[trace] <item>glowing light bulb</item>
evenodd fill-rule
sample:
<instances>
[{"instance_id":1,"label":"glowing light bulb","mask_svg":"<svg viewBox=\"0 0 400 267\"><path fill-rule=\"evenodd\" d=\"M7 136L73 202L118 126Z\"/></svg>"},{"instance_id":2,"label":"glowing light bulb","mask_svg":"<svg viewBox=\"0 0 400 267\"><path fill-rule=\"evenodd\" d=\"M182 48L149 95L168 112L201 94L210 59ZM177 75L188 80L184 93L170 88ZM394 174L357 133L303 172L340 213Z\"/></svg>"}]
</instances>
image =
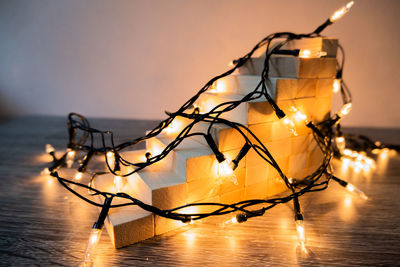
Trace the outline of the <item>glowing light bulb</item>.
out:
<instances>
[{"instance_id":1,"label":"glowing light bulb","mask_svg":"<svg viewBox=\"0 0 400 267\"><path fill-rule=\"evenodd\" d=\"M78 172L77 174L76 172L75 179L75 180L80 181L82 179L83 175L83 173L82 172Z\"/></svg>"},{"instance_id":2,"label":"glowing light bulb","mask_svg":"<svg viewBox=\"0 0 400 267\"><path fill-rule=\"evenodd\" d=\"M238 223L237 217L236 216L228 220L223 223L223 227L230 226L228 225L233 225Z\"/></svg>"},{"instance_id":3,"label":"glowing light bulb","mask_svg":"<svg viewBox=\"0 0 400 267\"><path fill-rule=\"evenodd\" d=\"M180 121L176 118L173 119L173 120L163 131L168 134L172 134L179 133L181 130L183 125L181 121Z\"/></svg>"},{"instance_id":4,"label":"glowing light bulb","mask_svg":"<svg viewBox=\"0 0 400 267\"><path fill-rule=\"evenodd\" d=\"M92 266L93 264L93 254L96 247L99 242L101 236L102 230L102 229L93 228L91 231L89 239L87 246L85 250L85 256L84 260L85 266Z\"/></svg>"},{"instance_id":5,"label":"glowing light bulb","mask_svg":"<svg viewBox=\"0 0 400 267\"><path fill-rule=\"evenodd\" d=\"M124 179L120 176L115 176L114 178L114 182L113 180L115 187L116 191L118 192L122 192L122 189L124 185Z\"/></svg>"},{"instance_id":6,"label":"glowing light bulb","mask_svg":"<svg viewBox=\"0 0 400 267\"><path fill-rule=\"evenodd\" d=\"M44 168L41 172L40 174L43 175L50 175L51 172L50 172L49 168Z\"/></svg>"},{"instance_id":7,"label":"glowing light bulb","mask_svg":"<svg viewBox=\"0 0 400 267\"><path fill-rule=\"evenodd\" d=\"M340 79L335 79L333 83L333 93L337 93L339 92L341 88L341 84Z\"/></svg>"},{"instance_id":8,"label":"glowing light bulb","mask_svg":"<svg viewBox=\"0 0 400 267\"><path fill-rule=\"evenodd\" d=\"M238 184L236 175L234 173L233 169L231 168L229 163L228 160L221 161L223 162L218 163L218 169L217 173L218 177L223 178L230 178L231 181L236 185Z\"/></svg>"},{"instance_id":9,"label":"glowing light bulb","mask_svg":"<svg viewBox=\"0 0 400 267\"><path fill-rule=\"evenodd\" d=\"M352 108L352 103L348 103L346 104L345 104L337 114L339 117L343 117L348 114L349 114Z\"/></svg>"},{"instance_id":10,"label":"glowing light bulb","mask_svg":"<svg viewBox=\"0 0 400 267\"><path fill-rule=\"evenodd\" d=\"M336 137L335 140L337 147L339 150L340 151L344 151L345 149L345 138L342 136L338 136L340 137Z\"/></svg>"},{"instance_id":11,"label":"glowing light bulb","mask_svg":"<svg viewBox=\"0 0 400 267\"><path fill-rule=\"evenodd\" d=\"M291 119L286 116L282 119L283 122L286 126L291 132L292 134L296 136L298 135L296 129L295 124Z\"/></svg>"},{"instance_id":12,"label":"glowing light bulb","mask_svg":"<svg viewBox=\"0 0 400 267\"><path fill-rule=\"evenodd\" d=\"M350 183L348 183L345 187L348 192L353 193L357 195L363 199L366 200L368 199L368 196L363 192Z\"/></svg>"},{"instance_id":13,"label":"glowing light bulb","mask_svg":"<svg viewBox=\"0 0 400 267\"><path fill-rule=\"evenodd\" d=\"M50 144L46 144L45 149L46 153L48 153L49 154L54 152L55 150L55 148Z\"/></svg>"},{"instance_id":14,"label":"glowing light bulb","mask_svg":"<svg viewBox=\"0 0 400 267\"><path fill-rule=\"evenodd\" d=\"M224 93L226 90L226 86L224 82L220 80L219 81L215 81L210 87L210 88L209 92L212 93Z\"/></svg>"},{"instance_id":15,"label":"glowing light bulb","mask_svg":"<svg viewBox=\"0 0 400 267\"><path fill-rule=\"evenodd\" d=\"M304 221L302 220L296 220L296 226L298 241L302 250L306 253L307 253L307 250L305 245L306 241L305 229L304 225Z\"/></svg>"},{"instance_id":16,"label":"glowing light bulb","mask_svg":"<svg viewBox=\"0 0 400 267\"><path fill-rule=\"evenodd\" d=\"M319 58L327 55L327 52L323 51L313 51L306 49L301 49L298 56L301 58Z\"/></svg>"},{"instance_id":17,"label":"glowing light bulb","mask_svg":"<svg viewBox=\"0 0 400 267\"><path fill-rule=\"evenodd\" d=\"M74 161L76 153L74 150L70 149L68 149L67 152L66 163L68 168L72 168L71 167Z\"/></svg>"},{"instance_id":18,"label":"glowing light bulb","mask_svg":"<svg viewBox=\"0 0 400 267\"><path fill-rule=\"evenodd\" d=\"M116 168L115 167L115 153L111 151L109 151L106 153L107 163L106 161L106 166L107 168L107 164L108 162L108 166L112 169Z\"/></svg>"},{"instance_id":19,"label":"glowing light bulb","mask_svg":"<svg viewBox=\"0 0 400 267\"><path fill-rule=\"evenodd\" d=\"M336 21L345 15L350 9L354 4L354 1L351 1L341 8L333 13L333 14L329 19L332 23Z\"/></svg>"}]
</instances>

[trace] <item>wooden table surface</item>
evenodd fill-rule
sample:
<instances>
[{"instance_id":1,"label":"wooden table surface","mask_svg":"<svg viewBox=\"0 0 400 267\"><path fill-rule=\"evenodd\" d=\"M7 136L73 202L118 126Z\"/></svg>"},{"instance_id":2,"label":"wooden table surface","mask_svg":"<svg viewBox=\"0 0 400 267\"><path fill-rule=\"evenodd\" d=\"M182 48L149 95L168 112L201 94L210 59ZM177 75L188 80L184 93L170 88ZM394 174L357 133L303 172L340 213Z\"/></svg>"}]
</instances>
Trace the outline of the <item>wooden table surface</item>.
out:
<instances>
[{"instance_id":1,"label":"wooden table surface","mask_svg":"<svg viewBox=\"0 0 400 267\"><path fill-rule=\"evenodd\" d=\"M304 213L309 255L305 256L296 251L296 232L294 224L292 204L280 205L267 212L263 217L254 218L245 223L224 228L220 224L233 216L213 218L177 230L118 250L114 250L107 235L104 231L96 254L95 266L285 266L400 266L400 156L394 156L386 159L379 158L375 172L355 174L351 169L346 172L336 165L337 174L361 188L371 199L364 201L346 193L343 188L332 182L327 190L302 197L301 202ZM48 157L44 152L45 143L51 143L58 149L64 149L67 140L66 118L54 117L23 117L0 121L0 266L77 266L81 264L90 229L98 214L98 209L84 203L62 188L57 181L38 175L46 165ZM157 123L150 121L102 120L91 120L94 127L113 130L121 141L138 136ZM380 140L399 143L400 130L368 129L349 129L353 132L369 133Z\"/></svg>"}]
</instances>

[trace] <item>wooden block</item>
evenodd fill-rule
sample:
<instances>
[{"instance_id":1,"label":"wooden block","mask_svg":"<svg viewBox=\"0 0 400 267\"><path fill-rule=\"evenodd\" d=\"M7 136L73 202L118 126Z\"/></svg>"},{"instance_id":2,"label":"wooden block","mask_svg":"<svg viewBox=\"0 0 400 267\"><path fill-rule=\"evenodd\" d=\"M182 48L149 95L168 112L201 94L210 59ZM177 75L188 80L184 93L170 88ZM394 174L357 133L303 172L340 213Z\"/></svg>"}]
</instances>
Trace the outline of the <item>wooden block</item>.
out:
<instances>
[{"instance_id":1,"label":"wooden block","mask_svg":"<svg viewBox=\"0 0 400 267\"><path fill-rule=\"evenodd\" d=\"M317 79L298 79L297 82L297 89L295 97L298 98L304 98L311 97L315 97L316 93L317 83Z\"/></svg>"},{"instance_id":2,"label":"wooden block","mask_svg":"<svg viewBox=\"0 0 400 267\"><path fill-rule=\"evenodd\" d=\"M313 115L313 121L315 122L319 122L323 120L327 117L329 117L331 108L332 102L330 97L323 97L319 98L316 98L314 105L315 108L314 109L312 113Z\"/></svg>"},{"instance_id":3,"label":"wooden block","mask_svg":"<svg viewBox=\"0 0 400 267\"><path fill-rule=\"evenodd\" d=\"M268 122L277 121L278 119L274 111L271 106L268 102L258 102L256 103L249 103L248 118L248 123L249 125Z\"/></svg>"},{"instance_id":4,"label":"wooden block","mask_svg":"<svg viewBox=\"0 0 400 267\"><path fill-rule=\"evenodd\" d=\"M221 129L218 134L218 138L216 141L218 145L219 150L222 152L238 149L241 149L245 143L245 140L242 134L236 130L232 128L224 128L226 129ZM244 134L247 134L246 130L245 132L244 130Z\"/></svg>"},{"instance_id":5,"label":"wooden block","mask_svg":"<svg viewBox=\"0 0 400 267\"><path fill-rule=\"evenodd\" d=\"M320 61L319 71L317 77L320 78L335 78L337 72L336 68L337 64L337 62L336 58L322 58Z\"/></svg>"},{"instance_id":6,"label":"wooden block","mask_svg":"<svg viewBox=\"0 0 400 267\"><path fill-rule=\"evenodd\" d=\"M154 189L152 192L152 205L162 210L174 208L178 206L181 206L186 204L187 194L187 188L186 183L181 183L183 184L179 184L161 188Z\"/></svg>"},{"instance_id":7,"label":"wooden block","mask_svg":"<svg viewBox=\"0 0 400 267\"><path fill-rule=\"evenodd\" d=\"M192 203L196 202L201 201L208 198L213 197L218 195L220 190L220 182L216 176L214 175L209 175L200 179L196 179L188 182L187 185L187 190L188 194L187 199L187 203Z\"/></svg>"},{"instance_id":8,"label":"wooden block","mask_svg":"<svg viewBox=\"0 0 400 267\"><path fill-rule=\"evenodd\" d=\"M314 54L318 52L323 51L327 53L327 57L331 57L335 58L337 54L338 43L338 39L327 37L317 37L313 38L305 38L292 40L283 45L281 49L287 49L291 50L296 49L305 49L310 50L310 52ZM265 56L266 45L265 45L255 52L254 57L258 57ZM271 44L271 48L272 47L279 42L284 41L278 39L277 41Z\"/></svg>"},{"instance_id":9,"label":"wooden block","mask_svg":"<svg viewBox=\"0 0 400 267\"><path fill-rule=\"evenodd\" d=\"M270 64L269 77L299 78L331 78L335 76L336 72L336 58L303 58L288 56L272 56L270 60ZM239 74L261 75L264 65L264 58L251 58L247 63L238 69Z\"/></svg>"},{"instance_id":10,"label":"wooden block","mask_svg":"<svg viewBox=\"0 0 400 267\"><path fill-rule=\"evenodd\" d=\"M307 165L308 169L309 168L316 166L320 166L322 164L323 158L324 157L322 152L318 146L314 146L316 147L312 150L308 152Z\"/></svg>"},{"instance_id":11,"label":"wooden block","mask_svg":"<svg viewBox=\"0 0 400 267\"><path fill-rule=\"evenodd\" d=\"M245 186L247 187L251 185L261 183L259 182L264 182L269 179L273 167L269 165L270 164L265 161L262 162L262 163L254 165L255 164L249 164L246 168L246 177Z\"/></svg>"},{"instance_id":12,"label":"wooden block","mask_svg":"<svg viewBox=\"0 0 400 267\"><path fill-rule=\"evenodd\" d=\"M318 79L316 94L316 97L332 97L333 91L333 85L334 79L326 78L324 79Z\"/></svg>"},{"instance_id":13,"label":"wooden block","mask_svg":"<svg viewBox=\"0 0 400 267\"><path fill-rule=\"evenodd\" d=\"M174 230L178 228L186 225L187 224L180 221L179 221L166 218L155 215L154 214L155 222L155 228L154 226L155 235L160 235L167 232Z\"/></svg>"},{"instance_id":14,"label":"wooden block","mask_svg":"<svg viewBox=\"0 0 400 267\"><path fill-rule=\"evenodd\" d=\"M267 196L268 184L268 180L266 179L262 181L245 187L245 199L263 199Z\"/></svg>"},{"instance_id":15,"label":"wooden block","mask_svg":"<svg viewBox=\"0 0 400 267\"><path fill-rule=\"evenodd\" d=\"M154 218L152 214L144 211L140 208L136 207L123 207L113 210L109 213L108 220L106 220L105 224L111 240L115 248L119 248L150 238L154 236ZM123 221L119 219L123 218L130 218Z\"/></svg>"},{"instance_id":16,"label":"wooden block","mask_svg":"<svg viewBox=\"0 0 400 267\"><path fill-rule=\"evenodd\" d=\"M154 236L154 221L152 213L145 211L137 206L127 206L110 209L109 213L105 222L106 227L114 247L118 248L132 244ZM128 182L123 188L124 192L143 201L151 204L151 196L148 196L149 191L142 185L138 188L133 188ZM98 176L93 182L93 186L98 189L110 192L114 192L113 176L108 174L106 175ZM124 199L118 198L114 198L112 204L121 204L131 202ZM97 201L102 204L104 200L102 197L98 197ZM144 182L136 181L137 185Z\"/></svg>"},{"instance_id":17,"label":"wooden block","mask_svg":"<svg viewBox=\"0 0 400 267\"><path fill-rule=\"evenodd\" d=\"M306 171L307 157L308 153L300 153L302 154L298 154L290 155L289 160L289 170L287 174L288 177L299 178L305 177Z\"/></svg>"},{"instance_id":18,"label":"wooden block","mask_svg":"<svg viewBox=\"0 0 400 267\"><path fill-rule=\"evenodd\" d=\"M291 137L290 142L291 140L290 155L299 154L303 153L308 152L308 148L311 142L311 134L305 134L307 135L303 135L295 136Z\"/></svg>"},{"instance_id":19,"label":"wooden block","mask_svg":"<svg viewBox=\"0 0 400 267\"><path fill-rule=\"evenodd\" d=\"M264 143L272 141L272 135L271 135L273 124L274 123L270 122L268 123L263 123L251 125L248 126L249 130L255 135L255 137L249 133L248 136L248 137L253 143L257 143L259 142ZM254 138L258 138L258 141Z\"/></svg>"},{"instance_id":20,"label":"wooden block","mask_svg":"<svg viewBox=\"0 0 400 267\"><path fill-rule=\"evenodd\" d=\"M230 204L237 203L237 202L245 200L245 189L244 187L234 191L230 191L221 195L220 197L221 203L228 204Z\"/></svg>"},{"instance_id":21,"label":"wooden block","mask_svg":"<svg viewBox=\"0 0 400 267\"><path fill-rule=\"evenodd\" d=\"M216 81L214 88L213 88L206 92L221 95L227 95L231 94L244 96L254 91L259 84L261 80L260 75L240 75L234 74L222 78ZM272 82L272 87L267 87L268 91L273 98L275 95L275 84L276 80L274 79L270 81Z\"/></svg>"},{"instance_id":22,"label":"wooden block","mask_svg":"<svg viewBox=\"0 0 400 267\"><path fill-rule=\"evenodd\" d=\"M222 182L220 186L220 190L219 195L223 195L228 193L231 192L239 190L244 188L245 184L246 173L246 169L243 167L239 168L237 168L234 172L235 175L237 180L237 184L234 183L228 179L226 179Z\"/></svg>"}]
</instances>

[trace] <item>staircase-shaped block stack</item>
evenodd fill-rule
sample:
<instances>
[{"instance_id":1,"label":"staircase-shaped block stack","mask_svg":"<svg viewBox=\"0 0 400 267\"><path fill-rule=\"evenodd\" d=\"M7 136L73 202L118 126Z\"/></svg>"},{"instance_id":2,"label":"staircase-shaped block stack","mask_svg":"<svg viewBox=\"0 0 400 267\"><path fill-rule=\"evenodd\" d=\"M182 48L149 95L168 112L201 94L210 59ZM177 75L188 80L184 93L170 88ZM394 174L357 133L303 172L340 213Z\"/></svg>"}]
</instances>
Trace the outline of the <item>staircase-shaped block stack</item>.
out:
<instances>
[{"instance_id":1,"label":"staircase-shaped block stack","mask_svg":"<svg viewBox=\"0 0 400 267\"><path fill-rule=\"evenodd\" d=\"M264 198L283 192L287 189L277 172L252 149L248 153L240 162L238 167L234 172L237 179L236 185L230 180L217 177L217 162L215 156L203 136L194 136L184 140L161 161L128 177L123 191L161 209L170 209L190 203L207 202L233 203L247 199ZM312 51L326 51L328 56L320 58L302 58L290 56L275 56L271 57L270 74L272 85L270 91L280 108L287 112L293 106L306 115L309 121L319 122L330 113L333 84L336 72L336 60L337 40L328 38L312 38L303 40L297 40L287 43L283 49L308 49ZM243 103L233 110L220 117L246 125L269 150L285 174L289 177L299 178L311 173L321 164L322 154L314 140L311 132L305 125L304 121L296 122L297 136L293 135L275 115L270 105L264 97L248 103ZM106 226L115 247L119 248L169 231L185 225L181 222L157 216L133 206L111 209L106 222ZM217 105L229 101L238 100L255 89L259 82L264 60L262 54L253 58L235 74L218 80L213 88L199 98L196 104L200 108L200 112L207 112ZM160 153L191 120L176 116L171 126L158 136L147 141L145 150L121 152L126 160L133 162L145 162L144 154L149 150L153 156ZM211 133L221 152L230 160L236 157L245 141L242 135L233 129L223 125L215 124L212 129ZM95 181L95 187L106 188L113 185L112 175L106 175ZM194 127L192 132L206 132L209 125L202 121ZM189 213L209 211L210 207L195 208L180 211ZM254 138L246 133L251 140Z\"/></svg>"}]
</instances>

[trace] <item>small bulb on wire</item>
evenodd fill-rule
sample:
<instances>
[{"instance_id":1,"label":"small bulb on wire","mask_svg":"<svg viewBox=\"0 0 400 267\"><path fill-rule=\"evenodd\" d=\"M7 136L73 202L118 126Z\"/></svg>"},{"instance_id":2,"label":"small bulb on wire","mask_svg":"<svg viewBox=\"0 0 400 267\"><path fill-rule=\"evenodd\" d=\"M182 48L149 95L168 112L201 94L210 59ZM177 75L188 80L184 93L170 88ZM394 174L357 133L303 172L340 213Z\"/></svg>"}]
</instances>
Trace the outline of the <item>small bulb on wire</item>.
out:
<instances>
[{"instance_id":1,"label":"small bulb on wire","mask_svg":"<svg viewBox=\"0 0 400 267\"><path fill-rule=\"evenodd\" d=\"M225 159L224 161L218 163L218 168L217 173L218 177L223 178L228 178L236 185L238 185L238 183L236 175L235 175L233 170L228 161L228 160Z\"/></svg>"},{"instance_id":2,"label":"small bulb on wire","mask_svg":"<svg viewBox=\"0 0 400 267\"><path fill-rule=\"evenodd\" d=\"M213 82L213 84L208 88L210 88L209 92L212 93L224 93L226 91L226 87L224 82L220 80L218 81Z\"/></svg>"},{"instance_id":3,"label":"small bulb on wire","mask_svg":"<svg viewBox=\"0 0 400 267\"><path fill-rule=\"evenodd\" d=\"M49 154L53 153L55 152L55 148L50 144L46 144L45 149L46 153Z\"/></svg>"},{"instance_id":4,"label":"small bulb on wire","mask_svg":"<svg viewBox=\"0 0 400 267\"><path fill-rule=\"evenodd\" d=\"M179 119L175 118L172 121L163 131L168 134L174 134L179 133L182 129L183 125L181 121Z\"/></svg>"},{"instance_id":5,"label":"small bulb on wire","mask_svg":"<svg viewBox=\"0 0 400 267\"><path fill-rule=\"evenodd\" d=\"M93 255L98 243L99 243L102 231L104 224L104 222L108 214L109 209L111 205L112 198L106 198L98 219L94 224L90 234L88 243L84 253L85 254L84 261L85 266L93 266Z\"/></svg>"},{"instance_id":6,"label":"small bulb on wire","mask_svg":"<svg viewBox=\"0 0 400 267\"><path fill-rule=\"evenodd\" d=\"M114 169L115 160L115 156L114 152L110 151L109 150L106 154L108 164L112 170L113 169Z\"/></svg>"},{"instance_id":7,"label":"small bulb on wire","mask_svg":"<svg viewBox=\"0 0 400 267\"><path fill-rule=\"evenodd\" d=\"M340 91L341 87L341 83L340 79L335 79L333 83L333 93L338 93Z\"/></svg>"},{"instance_id":8,"label":"small bulb on wire","mask_svg":"<svg viewBox=\"0 0 400 267\"><path fill-rule=\"evenodd\" d=\"M337 147L339 150L340 151L344 151L345 149L345 138L343 136L339 136L335 138L335 140Z\"/></svg>"},{"instance_id":9,"label":"small bulb on wire","mask_svg":"<svg viewBox=\"0 0 400 267\"><path fill-rule=\"evenodd\" d=\"M327 52L323 51L313 51L306 49L301 49L298 56L301 58L319 58L327 55Z\"/></svg>"},{"instance_id":10,"label":"small bulb on wire","mask_svg":"<svg viewBox=\"0 0 400 267\"><path fill-rule=\"evenodd\" d=\"M50 175L51 171L50 172L49 168L44 168L41 172L40 174L43 175Z\"/></svg>"},{"instance_id":11,"label":"small bulb on wire","mask_svg":"<svg viewBox=\"0 0 400 267\"><path fill-rule=\"evenodd\" d=\"M113 181L115 186L116 192L122 192L122 189L124 185L124 178L120 176L114 176L114 181Z\"/></svg>"},{"instance_id":12,"label":"small bulb on wire","mask_svg":"<svg viewBox=\"0 0 400 267\"><path fill-rule=\"evenodd\" d=\"M337 114L340 118L342 118L348 114L349 114L352 108L352 103L346 103L340 110Z\"/></svg>"},{"instance_id":13,"label":"small bulb on wire","mask_svg":"<svg viewBox=\"0 0 400 267\"><path fill-rule=\"evenodd\" d=\"M83 175L83 173L79 171L78 171L75 176L75 180L80 181L82 179Z\"/></svg>"},{"instance_id":14,"label":"small bulb on wire","mask_svg":"<svg viewBox=\"0 0 400 267\"><path fill-rule=\"evenodd\" d=\"M73 150L69 148L67 151L66 164L68 168L72 168L71 167L75 159L76 152Z\"/></svg>"},{"instance_id":15,"label":"small bulb on wire","mask_svg":"<svg viewBox=\"0 0 400 267\"><path fill-rule=\"evenodd\" d=\"M282 121L284 124L290 131L294 136L295 136L299 135L297 133L295 124L289 117L285 116L282 120Z\"/></svg>"},{"instance_id":16,"label":"small bulb on wire","mask_svg":"<svg viewBox=\"0 0 400 267\"><path fill-rule=\"evenodd\" d=\"M357 195L361 198L365 200L369 199L368 198L368 196L362 191L350 183L348 183L345 188L349 192Z\"/></svg>"},{"instance_id":17,"label":"small bulb on wire","mask_svg":"<svg viewBox=\"0 0 400 267\"><path fill-rule=\"evenodd\" d=\"M354 1L350 1L344 6L339 9L340 10L335 11L329 19L331 23L332 23L338 20L346 14L351 8L354 4Z\"/></svg>"}]
</instances>

